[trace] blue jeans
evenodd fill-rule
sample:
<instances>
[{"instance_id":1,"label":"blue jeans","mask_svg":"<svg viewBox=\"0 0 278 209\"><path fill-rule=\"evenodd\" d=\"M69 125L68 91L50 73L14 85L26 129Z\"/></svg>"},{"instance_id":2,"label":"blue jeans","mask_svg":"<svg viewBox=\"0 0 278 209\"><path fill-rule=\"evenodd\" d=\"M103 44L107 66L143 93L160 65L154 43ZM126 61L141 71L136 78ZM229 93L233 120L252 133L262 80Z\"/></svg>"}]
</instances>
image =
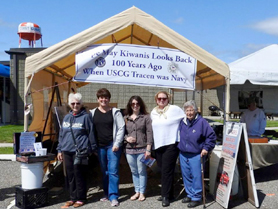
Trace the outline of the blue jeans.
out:
<instances>
[{"instance_id":1,"label":"blue jeans","mask_svg":"<svg viewBox=\"0 0 278 209\"><path fill-rule=\"evenodd\" d=\"M200 154L196 154L180 152L180 163L182 174L185 189L188 197L192 199L194 201L200 201L202 198L202 184L201 163L201 159Z\"/></svg>"},{"instance_id":2,"label":"blue jeans","mask_svg":"<svg viewBox=\"0 0 278 209\"><path fill-rule=\"evenodd\" d=\"M109 199L111 201L115 199L117 200L119 196L119 164L122 151L122 150L121 146L117 152L113 152L112 149L112 144L105 147L99 147L98 150L98 154L102 173L102 177L103 189L105 194Z\"/></svg>"},{"instance_id":3,"label":"blue jeans","mask_svg":"<svg viewBox=\"0 0 278 209\"><path fill-rule=\"evenodd\" d=\"M147 174L146 165L139 160L144 156L144 153L139 153L141 154L126 154L126 156L130 169L131 169L133 182L135 188L135 192L138 193L144 194L146 189L147 179Z\"/></svg>"}]
</instances>

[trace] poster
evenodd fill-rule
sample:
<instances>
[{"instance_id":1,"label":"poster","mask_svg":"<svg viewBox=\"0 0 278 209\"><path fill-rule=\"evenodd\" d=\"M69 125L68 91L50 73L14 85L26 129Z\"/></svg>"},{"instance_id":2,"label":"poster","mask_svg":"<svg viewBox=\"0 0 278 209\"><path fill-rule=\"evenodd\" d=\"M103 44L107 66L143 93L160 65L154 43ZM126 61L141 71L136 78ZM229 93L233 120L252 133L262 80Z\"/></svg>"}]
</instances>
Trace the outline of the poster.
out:
<instances>
[{"instance_id":1,"label":"poster","mask_svg":"<svg viewBox=\"0 0 278 209\"><path fill-rule=\"evenodd\" d=\"M94 45L87 47L87 49L76 54L75 60L76 62L76 73L73 79L76 81L102 83L113 83L130 85L153 86L194 90L195 88L195 81L197 60L194 58L179 50L168 48L128 44L114 44L106 44Z\"/></svg>"},{"instance_id":2,"label":"poster","mask_svg":"<svg viewBox=\"0 0 278 209\"><path fill-rule=\"evenodd\" d=\"M231 190L233 180L234 176L234 173L237 162L237 157L240 139L241 139L242 129L242 125L241 123L237 123L227 122L223 142L220 160L218 168L217 179L216 201L225 208L229 207L228 206Z\"/></svg>"},{"instance_id":3,"label":"poster","mask_svg":"<svg viewBox=\"0 0 278 209\"><path fill-rule=\"evenodd\" d=\"M19 153L34 152L35 152L34 143L35 143L35 139L37 135L37 133L35 132L21 132L20 137L20 146Z\"/></svg>"}]
</instances>

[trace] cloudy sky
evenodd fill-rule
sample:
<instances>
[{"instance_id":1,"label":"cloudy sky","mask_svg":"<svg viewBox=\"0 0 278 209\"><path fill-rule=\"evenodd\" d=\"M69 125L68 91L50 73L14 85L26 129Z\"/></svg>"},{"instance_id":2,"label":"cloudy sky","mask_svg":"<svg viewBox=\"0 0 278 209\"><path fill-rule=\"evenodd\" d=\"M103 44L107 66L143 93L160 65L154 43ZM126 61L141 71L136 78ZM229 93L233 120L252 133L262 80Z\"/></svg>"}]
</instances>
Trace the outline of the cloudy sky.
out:
<instances>
[{"instance_id":1,"label":"cloudy sky","mask_svg":"<svg viewBox=\"0 0 278 209\"><path fill-rule=\"evenodd\" d=\"M189 40L206 50L225 62L229 63L269 45L277 43L278 33L278 0L183 0L104 0L100 1L96 0L54 0L40 1L30 0L26 1L18 0L1 1L0 26L0 61L9 61L9 56L5 51L19 46L18 25L23 22L32 22L38 24L41 28L43 36L43 47L48 47L57 43L96 24L133 6L135 6L154 17ZM23 41L21 47L28 47L28 41ZM37 41L36 46L41 48L41 42Z\"/></svg>"}]
</instances>

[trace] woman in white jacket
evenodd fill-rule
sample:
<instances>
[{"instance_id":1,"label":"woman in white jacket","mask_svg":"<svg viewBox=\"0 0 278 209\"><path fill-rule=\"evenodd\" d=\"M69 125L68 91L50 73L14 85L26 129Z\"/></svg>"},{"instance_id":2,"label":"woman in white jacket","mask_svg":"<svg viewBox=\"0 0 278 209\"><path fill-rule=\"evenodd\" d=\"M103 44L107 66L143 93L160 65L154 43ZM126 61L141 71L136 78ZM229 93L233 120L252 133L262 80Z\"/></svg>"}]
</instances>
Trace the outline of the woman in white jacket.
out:
<instances>
[{"instance_id":1,"label":"woman in white jacket","mask_svg":"<svg viewBox=\"0 0 278 209\"><path fill-rule=\"evenodd\" d=\"M164 91L160 91L155 95L155 99L157 106L152 110L151 115L152 123L154 138L154 146L157 163L161 170L161 196L158 200L162 201L162 206L166 207L170 205L170 200L174 200L174 195L173 184L175 167L177 158L179 153L179 149L177 148L178 140L178 130L180 122L184 117L185 115L183 110L177 106L168 104L171 98L169 94Z\"/></svg>"}]
</instances>

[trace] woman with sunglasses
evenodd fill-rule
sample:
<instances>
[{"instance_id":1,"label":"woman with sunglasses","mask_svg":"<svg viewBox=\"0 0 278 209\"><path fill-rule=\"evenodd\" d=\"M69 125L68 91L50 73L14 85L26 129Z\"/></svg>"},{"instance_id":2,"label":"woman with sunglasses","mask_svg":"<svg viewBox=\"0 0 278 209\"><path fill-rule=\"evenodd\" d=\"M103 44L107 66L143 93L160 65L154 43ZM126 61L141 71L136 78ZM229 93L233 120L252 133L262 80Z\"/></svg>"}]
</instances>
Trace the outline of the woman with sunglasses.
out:
<instances>
[{"instance_id":1,"label":"woman with sunglasses","mask_svg":"<svg viewBox=\"0 0 278 209\"><path fill-rule=\"evenodd\" d=\"M179 149L177 148L178 142L178 130L180 122L184 117L185 115L182 109L177 106L168 104L171 98L169 94L165 91L160 91L155 95L155 99L157 106L152 110L151 115L153 131L154 141L154 146L157 163L161 170L161 196L157 199L162 202L162 206L166 207L170 205L170 200L174 200L174 190L173 186L174 178L174 174L177 158L179 153Z\"/></svg>"},{"instance_id":2,"label":"woman with sunglasses","mask_svg":"<svg viewBox=\"0 0 278 209\"><path fill-rule=\"evenodd\" d=\"M87 194L86 175L87 171L87 159L84 160L85 162L81 164L76 164L76 150L79 149L80 150L88 148L90 153L97 150L93 129L93 122L91 117L86 111L82 104L82 95L79 93L70 93L68 99L68 103L71 109L69 113L64 117L63 122L61 128L59 132L59 142L57 148L58 152L57 157L59 161L63 161L65 166L67 185L69 186L68 190L70 194L70 200L65 203L66 204L60 208L67 208L71 206L75 208L79 207L84 205L86 200Z\"/></svg>"},{"instance_id":3,"label":"woman with sunglasses","mask_svg":"<svg viewBox=\"0 0 278 209\"><path fill-rule=\"evenodd\" d=\"M100 163L102 174L102 180L104 193L104 197L99 200L104 201L110 200L112 207L117 207L119 204L118 200L119 194L119 164L122 151L122 147L125 130L125 123L122 115L119 109L111 107L109 104L111 96L110 92L105 88L103 88L98 90L96 94L99 105L98 107L90 111L92 114L95 131L96 140L98 145L98 155Z\"/></svg>"},{"instance_id":4,"label":"woman with sunglasses","mask_svg":"<svg viewBox=\"0 0 278 209\"><path fill-rule=\"evenodd\" d=\"M135 188L135 194L130 197L130 200L136 200L143 201L146 199L144 194L146 189L147 179L147 172L146 165L140 161L142 158L149 159L151 155L151 149L153 142L153 135L151 121L150 117L146 109L145 103L140 96L132 96L129 101L126 107L126 113L125 117L126 125L126 131L125 140L126 144L125 148L126 158L130 167L132 174L133 183Z\"/></svg>"}]
</instances>

